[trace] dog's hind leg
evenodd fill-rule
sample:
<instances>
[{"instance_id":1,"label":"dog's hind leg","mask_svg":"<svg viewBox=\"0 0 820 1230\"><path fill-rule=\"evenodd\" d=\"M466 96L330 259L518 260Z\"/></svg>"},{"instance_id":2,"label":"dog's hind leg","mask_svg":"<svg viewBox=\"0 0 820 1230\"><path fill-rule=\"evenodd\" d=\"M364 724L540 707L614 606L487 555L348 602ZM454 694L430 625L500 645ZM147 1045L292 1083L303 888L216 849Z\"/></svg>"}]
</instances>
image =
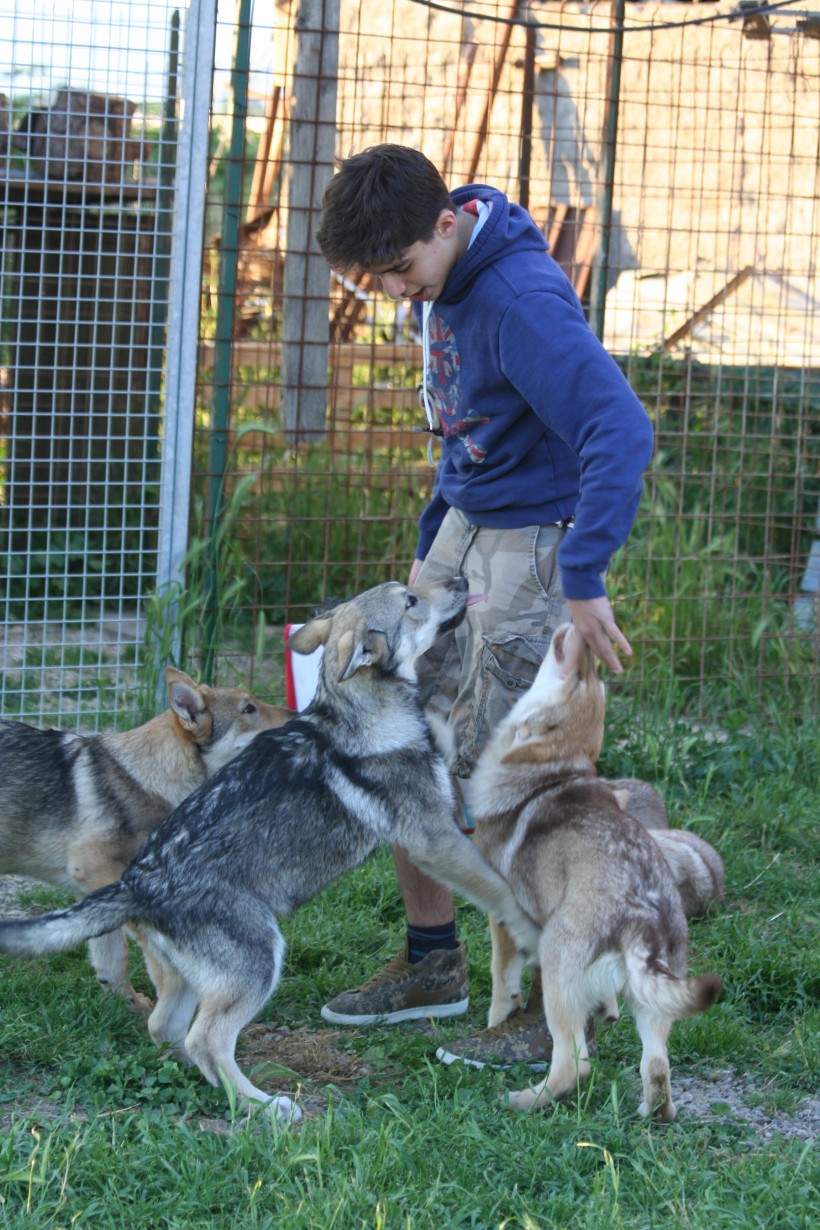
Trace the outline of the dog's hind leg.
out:
<instances>
[{"instance_id":1,"label":"dog's hind leg","mask_svg":"<svg viewBox=\"0 0 820 1230\"><path fill-rule=\"evenodd\" d=\"M653 1012L633 1000L632 1004L635 1021L643 1046L640 1070L643 1089L643 1099L637 1112L643 1117L653 1116L670 1123L676 1118L677 1111L672 1099L670 1073L667 1046L672 1021Z\"/></svg>"},{"instance_id":2,"label":"dog's hind leg","mask_svg":"<svg viewBox=\"0 0 820 1230\"><path fill-rule=\"evenodd\" d=\"M118 929L109 933L89 940L88 945L89 957L96 974L97 979L106 992L119 994L128 999L137 1011L143 1014L149 1013L154 1005L150 999L135 990L127 978L128 956L126 937L122 929Z\"/></svg>"},{"instance_id":3,"label":"dog's hind leg","mask_svg":"<svg viewBox=\"0 0 820 1230\"><path fill-rule=\"evenodd\" d=\"M524 961L506 928L491 916L489 921L492 945L492 997L487 1026L491 1028L506 1020L521 1004L521 975Z\"/></svg>"},{"instance_id":4,"label":"dog's hind leg","mask_svg":"<svg viewBox=\"0 0 820 1230\"><path fill-rule=\"evenodd\" d=\"M128 979L128 949L125 931L119 930L90 940L88 944L89 956L99 982L106 992L120 994L129 1001L139 1013L148 1014L153 1006L152 1001L135 990ZM80 898L95 890L119 879L128 861L127 853L123 858L113 858L106 841L87 836L71 845L67 853L66 872Z\"/></svg>"},{"instance_id":5,"label":"dog's hind leg","mask_svg":"<svg viewBox=\"0 0 820 1230\"><path fill-rule=\"evenodd\" d=\"M242 996L231 1001L221 994L214 994L202 999L197 1017L186 1039L185 1048L208 1082L216 1087L223 1083L236 1089L241 1111L250 1112L260 1105L270 1108L279 1122L295 1122L302 1118L301 1112L287 1095L274 1096L255 1086L240 1068L235 1059L235 1051L239 1032L264 1004L267 996L258 997Z\"/></svg>"},{"instance_id":6,"label":"dog's hind leg","mask_svg":"<svg viewBox=\"0 0 820 1230\"><path fill-rule=\"evenodd\" d=\"M167 1046L178 1060L189 1065L194 1063L184 1043L199 997L183 976L167 959L148 943L145 950L151 952L152 962L162 972L159 981L157 1002L148 1020L148 1028L152 1041L160 1050Z\"/></svg>"},{"instance_id":7,"label":"dog's hind leg","mask_svg":"<svg viewBox=\"0 0 820 1230\"><path fill-rule=\"evenodd\" d=\"M522 1111L544 1107L573 1093L580 1082L588 1077L590 1070L589 1056L585 1033L585 1014L574 1011L557 996L551 996L546 990L544 995L548 1028L553 1042L551 1065L548 1075L535 1087L509 1093L507 1100L509 1105L515 1109Z\"/></svg>"},{"instance_id":8,"label":"dog's hind leg","mask_svg":"<svg viewBox=\"0 0 820 1230\"><path fill-rule=\"evenodd\" d=\"M275 921L269 920L267 925L252 932L250 925L242 943L223 935L216 936L211 940L212 949L220 949L220 966L203 962L201 982L207 988L201 996L197 1016L185 1040L185 1050L210 1084L217 1086L225 1084L235 1088L242 1111L250 1112L260 1104L268 1106L280 1122L295 1122L302 1117L301 1112L287 1095L274 1096L256 1087L240 1069L235 1057L236 1042L240 1031L261 1009L277 988L286 947Z\"/></svg>"},{"instance_id":9,"label":"dog's hind leg","mask_svg":"<svg viewBox=\"0 0 820 1230\"><path fill-rule=\"evenodd\" d=\"M582 977L567 953L572 953L571 937L562 933L560 926L555 921L543 931L540 947L543 1002L548 1029L552 1039L552 1058L548 1075L534 1088L511 1092L506 1101L515 1109L522 1111L544 1107L574 1092L580 1082L587 1078L591 1070L585 1028L589 1013Z\"/></svg>"}]
</instances>

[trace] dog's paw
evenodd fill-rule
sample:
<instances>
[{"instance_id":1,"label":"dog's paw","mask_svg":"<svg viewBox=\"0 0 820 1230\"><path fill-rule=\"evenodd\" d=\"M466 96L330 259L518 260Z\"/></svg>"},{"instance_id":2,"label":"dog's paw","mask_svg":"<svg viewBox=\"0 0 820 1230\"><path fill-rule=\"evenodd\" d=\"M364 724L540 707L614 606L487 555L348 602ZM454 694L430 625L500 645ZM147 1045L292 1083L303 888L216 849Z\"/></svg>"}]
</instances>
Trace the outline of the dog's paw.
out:
<instances>
[{"instance_id":1,"label":"dog's paw","mask_svg":"<svg viewBox=\"0 0 820 1230\"><path fill-rule=\"evenodd\" d=\"M675 1121L677 1117L677 1109L671 1098L662 1098L651 1107L644 1099L638 1107L638 1115L642 1118L650 1118L656 1122L665 1122L670 1123Z\"/></svg>"},{"instance_id":2,"label":"dog's paw","mask_svg":"<svg viewBox=\"0 0 820 1230\"><path fill-rule=\"evenodd\" d=\"M537 1099L536 1091L532 1089L526 1089L518 1091L510 1091L502 1096L502 1103L511 1109L525 1113L531 1110L536 1105Z\"/></svg>"},{"instance_id":3,"label":"dog's paw","mask_svg":"<svg viewBox=\"0 0 820 1230\"><path fill-rule=\"evenodd\" d=\"M155 1005L153 1000L138 992L134 991L128 997L131 1004L134 1009L138 1014L148 1016L152 1012Z\"/></svg>"},{"instance_id":4,"label":"dog's paw","mask_svg":"<svg viewBox=\"0 0 820 1230\"><path fill-rule=\"evenodd\" d=\"M289 1096L285 1095L270 1096L257 1089L258 1098L242 1095L239 1099L237 1105L245 1126L258 1130L267 1131L269 1125L276 1129L295 1125L303 1119L303 1112Z\"/></svg>"},{"instance_id":5,"label":"dog's paw","mask_svg":"<svg viewBox=\"0 0 820 1230\"><path fill-rule=\"evenodd\" d=\"M647 1105L646 1101L642 1101L638 1108L638 1115L642 1118L650 1118L656 1122L666 1122L670 1123L675 1121L677 1117L677 1109L672 1101L667 1101L659 1106L651 1108Z\"/></svg>"},{"instance_id":6,"label":"dog's paw","mask_svg":"<svg viewBox=\"0 0 820 1230\"><path fill-rule=\"evenodd\" d=\"M291 1125L300 1121L303 1117L303 1112L287 1095L280 1095L271 1099L268 1107L277 1125Z\"/></svg>"},{"instance_id":7,"label":"dog's paw","mask_svg":"<svg viewBox=\"0 0 820 1230\"><path fill-rule=\"evenodd\" d=\"M494 1028L506 1020L521 1007L521 997L519 993L514 995L501 994L497 996L494 994L488 1014L487 1028Z\"/></svg>"}]
</instances>

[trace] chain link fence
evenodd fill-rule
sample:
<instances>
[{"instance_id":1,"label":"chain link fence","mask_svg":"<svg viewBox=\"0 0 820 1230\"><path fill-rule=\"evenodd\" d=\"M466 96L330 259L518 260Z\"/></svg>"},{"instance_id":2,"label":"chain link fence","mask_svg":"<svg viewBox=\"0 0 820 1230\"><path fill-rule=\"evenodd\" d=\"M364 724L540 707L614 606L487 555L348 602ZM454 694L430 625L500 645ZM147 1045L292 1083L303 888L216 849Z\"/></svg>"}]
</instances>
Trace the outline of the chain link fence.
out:
<instances>
[{"instance_id":1,"label":"chain link fence","mask_svg":"<svg viewBox=\"0 0 820 1230\"><path fill-rule=\"evenodd\" d=\"M200 410L195 459L200 534L229 516L231 549L211 572L215 603L207 654L226 665L234 655L263 680L282 624L303 618L319 602L410 571L418 516L433 486L417 399L422 353L412 320L365 277L354 283L332 279L329 323L326 307L327 275L314 244L319 200L337 156L386 140L419 146L455 185L477 180L494 184L528 206L585 303L591 324L618 361L654 419L657 447L639 519L610 579L620 618L638 652L627 683L669 677L702 697L705 685L745 677L759 692L773 678L818 680L817 568L820 374L820 183L820 45L817 16L792 3L753 10L729 4L436 3L392 0L380 6L320 0L276 7L269 69L224 56L218 66L241 87L213 110L214 131L236 176L213 174L208 199L215 225L206 237L207 289L200 350ZM235 248L229 302L219 288ZM232 235L216 225L239 210ZM237 143L237 100L244 137Z\"/></svg>"},{"instance_id":2,"label":"chain link fence","mask_svg":"<svg viewBox=\"0 0 820 1230\"><path fill-rule=\"evenodd\" d=\"M0 53L0 206L3 210L0 312L2 424L0 428L0 703L4 716L43 719L62 725L111 719L133 705L144 635L144 595L156 586L163 372L177 142L177 81L179 70L181 13L168 3L5 3L0 8L5 35Z\"/></svg>"},{"instance_id":3,"label":"chain link fence","mask_svg":"<svg viewBox=\"0 0 820 1230\"><path fill-rule=\"evenodd\" d=\"M617 359L656 424L656 452L635 529L612 569L610 591L637 655L623 687L669 678L707 705L711 689L741 677L757 692L782 679L820 691L817 588L820 581L820 285L820 18L802 5L610 4L324 0L216 3L0 0L7 37L0 52L0 177L3 223L0 263L0 706L4 715L65 725L128 722L154 698L156 664L168 656L215 682L241 677L263 695L283 700L282 629L324 601L409 572L419 515L433 487L417 397L422 351L411 317L371 283L331 278L314 242L320 199L337 157L383 140L416 145L440 166L449 183L490 182L529 208L585 304L591 325Z\"/></svg>"}]
</instances>

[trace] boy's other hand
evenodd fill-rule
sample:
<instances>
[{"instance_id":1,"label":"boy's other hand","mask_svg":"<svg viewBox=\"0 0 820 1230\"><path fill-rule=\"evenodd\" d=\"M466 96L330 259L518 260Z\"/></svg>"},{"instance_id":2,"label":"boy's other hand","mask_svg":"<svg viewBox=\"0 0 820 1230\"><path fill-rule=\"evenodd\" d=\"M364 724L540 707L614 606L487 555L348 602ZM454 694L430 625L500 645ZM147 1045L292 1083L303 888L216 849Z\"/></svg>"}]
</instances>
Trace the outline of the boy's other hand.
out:
<instances>
[{"instance_id":1,"label":"boy's other hand","mask_svg":"<svg viewBox=\"0 0 820 1230\"><path fill-rule=\"evenodd\" d=\"M408 585L411 589L414 585L422 565L423 561L415 559L411 568Z\"/></svg>"},{"instance_id":2,"label":"boy's other hand","mask_svg":"<svg viewBox=\"0 0 820 1230\"><path fill-rule=\"evenodd\" d=\"M596 657L606 664L615 674L623 674L623 667L612 644L628 655L632 656L632 649L616 623L609 601L605 596L587 600L567 600L572 616L574 634L569 639L566 659L563 664L562 674L565 678L575 669L585 644L591 648Z\"/></svg>"}]
</instances>

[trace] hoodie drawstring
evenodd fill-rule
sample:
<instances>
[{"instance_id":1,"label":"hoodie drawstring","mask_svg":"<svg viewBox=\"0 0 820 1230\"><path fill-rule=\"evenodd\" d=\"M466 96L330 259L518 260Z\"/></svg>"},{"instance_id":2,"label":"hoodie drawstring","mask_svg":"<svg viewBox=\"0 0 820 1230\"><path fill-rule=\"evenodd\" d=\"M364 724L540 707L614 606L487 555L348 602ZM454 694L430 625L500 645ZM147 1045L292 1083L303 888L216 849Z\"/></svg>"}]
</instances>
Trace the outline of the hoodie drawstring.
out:
<instances>
[{"instance_id":1,"label":"hoodie drawstring","mask_svg":"<svg viewBox=\"0 0 820 1230\"><path fill-rule=\"evenodd\" d=\"M422 312L422 337L423 361L422 400L427 419L429 431L435 433L436 427L428 391L428 375L430 367L430 334L429 325L434 301L424 301ZM432 435L428 438L427 453L429 465L434 469L435 463L433 455L433 440Z\"/></svg>"}]
</instances>

